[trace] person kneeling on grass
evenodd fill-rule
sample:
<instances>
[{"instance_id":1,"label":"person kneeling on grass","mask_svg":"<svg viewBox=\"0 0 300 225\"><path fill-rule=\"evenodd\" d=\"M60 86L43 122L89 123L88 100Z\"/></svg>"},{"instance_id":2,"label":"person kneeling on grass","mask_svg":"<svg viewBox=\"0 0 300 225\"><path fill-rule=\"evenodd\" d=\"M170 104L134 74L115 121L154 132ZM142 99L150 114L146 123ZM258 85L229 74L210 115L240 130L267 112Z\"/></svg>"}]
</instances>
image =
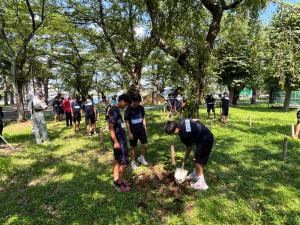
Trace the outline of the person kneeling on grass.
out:
<instances>
[{"instance_id":1,"label":"person kneeling on grass","mask_svg":"<svg viewBox=\"0 0 300 225\"><path fill-rule=\"evenodd\" d=\"M147 161L145 159L145 155L147 151L148 146L147 143L147 127L146 123L144 107L140 105L141 101L142 100L140 95L137 93L133 95L131 99L131 103L127 108L125 112L125 119L127 130L128 130L129 140L131 148L131 166L133 170L137 169L137 166L135 161L136 155L136 149L138 140L141 140L140 141L142 145L142 150L141 154L138 158L138 161L144 165L144 166L148 165Z\"/></svg>"},{"instance_id":2,"label":"person kneeling on grass","mask_svg":"<svg viewBox=\"0 0 300 225\"><path fill-rule=\"evenodd\" d=\"M295 133L294 138L297 139L299 138L300 130L300 110L298 110L297 115L297 124L295 130L296 130Z\"/></svg>"},{"instance_id":3,"label":"person kneeling on grass","mask_svg":"<svg viewBox=\"0 0 300 225\"><path fill-rule=\"evenodd\" d=\"M193 172L188 175L187 179L193 180L197 182L191 184L191 188L199 190L207 190L208 186L205 181L204 176L204 166L208 161L213 145L214 141L214 137L210 130L202 124L189 119L184 119L177 123L173 121L168 121L165 127L165 132L170 135L171 134L178 134L181 140L187 147L185 157L183 162L186 163L192 149L192 145L196 145L195 156L195 168Z\"/></svg>"},{"instance_id":4,"label":"person kneeling on grass","mask_svg":"<svg viewBox=\"0 0 300 225\"><path fill-rule=\"evenodd\" d=\"M129 96L126 94L122 94L124 95L119 96L117 105L111 107L108 112L108 121L110 134L113 146L114 152L114 163L113 170L114 182L114 186L117 191L124 192L129 192L130 188L129 184L125 179L124 181L124 176L126 171L126 167L129 162L128 160L127 145L127 141L125 131L125 126L119 109L124 109L128 105L129 101Z\"/></svg>"}]
</instances>

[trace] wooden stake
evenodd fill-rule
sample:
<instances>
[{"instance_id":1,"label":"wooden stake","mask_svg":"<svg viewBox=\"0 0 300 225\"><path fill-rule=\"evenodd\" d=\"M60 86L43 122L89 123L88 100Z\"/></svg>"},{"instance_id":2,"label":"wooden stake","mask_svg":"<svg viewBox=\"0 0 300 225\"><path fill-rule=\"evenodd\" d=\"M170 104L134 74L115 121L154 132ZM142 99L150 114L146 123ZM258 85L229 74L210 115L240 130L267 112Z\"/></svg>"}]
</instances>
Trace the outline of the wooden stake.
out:
<instances>
[{"instance_id":1,"label":"wooden stake","mask_svg":"<svg viewBox=\"0 0 300 225\"><path fill-rule=\"evenodd\" d=\"M164 107L164 114L166 111L166 107Z\"/></svg>"},{"instance_id":2,"label":"wooden stake","mask_svg":"<svg viewBox=\"0 0 300 225\"><path fill-rule=\"evenodd\" d=\"M170 147L171 153L171 159L172 165L176 165L175 154L174 146L173 143Z\"/></svg>"},{"instance_id":3,"label":"wooden stake","mask_svg":"<svg viewBox=\"0 0 300 225\"><path fill-rule=\"evenodd\" d=\"M102 129L100 127L99 132L99 138L100 144L103 144L104 142L104 134Z\"/></svg>"},{"instance_id":4,"label":"wooden stake","mask_svg":"<svg viewBox=\"0 0 300 225\"><path fill-rule=\"evenodd\" d=\"M295 135L295 128L293 123L291 126L291 136L294 137Z\"/></svg>"},{"instance_id":5,"label":"wooden stake","mask_svg":"<svg viewBox=\"0 0 300 225\"><path fill-rule=\"evenodd\" d=\"M283 160L286 161L287 161L287 157L288 145L288 141L287 137L284 138L283 149Z\"/></svg>"},{"instance_id":6,"label":"wooden stake","mask_svg":"<svg viewBox=\"0 0 300 225\"><path fill-rule=\"evenodd\" d=\"M249 116L249 125L251 128L252 124L252 118L250 114Z\"/></svg>"}]
</instances>

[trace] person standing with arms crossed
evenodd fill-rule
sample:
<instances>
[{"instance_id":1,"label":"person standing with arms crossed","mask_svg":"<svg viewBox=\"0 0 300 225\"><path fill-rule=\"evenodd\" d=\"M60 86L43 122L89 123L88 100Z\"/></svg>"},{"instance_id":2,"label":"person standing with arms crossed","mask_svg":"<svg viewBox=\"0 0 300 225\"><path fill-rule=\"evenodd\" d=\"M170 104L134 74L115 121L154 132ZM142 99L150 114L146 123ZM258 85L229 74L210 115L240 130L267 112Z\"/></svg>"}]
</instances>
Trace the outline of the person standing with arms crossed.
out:
<instances>
[{"instance_id":1,"label":"person standing with arms crossed","mask_svg":"<svg viewBox=\"0 0 300 225\"><path fill-rule=\"evenodd\" d=\"M39 144L46 143L49 141L48 138L48 134L47 129L44 112L48 107L46 103L43 98L44 95L43 94L41 91L37 91L32 101L32 108L31 106L32 113L32 117L33 127L35 135L36 143Z\"/></svg>"}]
</instances>

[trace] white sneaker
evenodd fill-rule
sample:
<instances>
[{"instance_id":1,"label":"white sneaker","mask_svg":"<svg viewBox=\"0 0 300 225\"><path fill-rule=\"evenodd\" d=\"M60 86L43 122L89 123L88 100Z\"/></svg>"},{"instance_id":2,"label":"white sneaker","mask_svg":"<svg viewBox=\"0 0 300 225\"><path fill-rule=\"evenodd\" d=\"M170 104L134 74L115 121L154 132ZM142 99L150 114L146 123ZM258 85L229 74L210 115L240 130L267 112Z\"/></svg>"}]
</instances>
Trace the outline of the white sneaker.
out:
<instances>
[{"instance_id":1,"label":"white sneaker","mask_svg":"<svg viewBox=\"0 0 300 225\"><path fill-rule=\"evenodd\" d=\"M207 190L209 188L205 181L201 181L199 180L196 182L191 184L191 187L196 190Z\"/></svg>"},{"instance_id":2,"label":"white sneaker","mask_svg":"<svg viewBox=\"0 0 300 225\"><path fill-rule=\"evenodd\" d=\"M138 157L138 161L141 163L143 164L141 165L147 166L148 164L144 157L144 155L143 157L142 155Z\"/></svg>"},{"instance_id":3,"label":"white sneaker","mask_svg":"<svg viewBox=\"0 0 300 225\"><path fill-rule=\"evenodd\" d=\"M195 172L195 168L192 173L191 173L185 178L188 180L192 180L197 181L197 177Z\"/></svg>"},{"instance_id":4,"label":"white sneaker","mask_svg":"<svg viewBox=\"0 0 300 225\"><path fill-rule=\"evenodd\" d=\"M138 167L135 162L136 161L132 161L131 164L132 170L136 170Z\"/></svg>"}]
</instances>

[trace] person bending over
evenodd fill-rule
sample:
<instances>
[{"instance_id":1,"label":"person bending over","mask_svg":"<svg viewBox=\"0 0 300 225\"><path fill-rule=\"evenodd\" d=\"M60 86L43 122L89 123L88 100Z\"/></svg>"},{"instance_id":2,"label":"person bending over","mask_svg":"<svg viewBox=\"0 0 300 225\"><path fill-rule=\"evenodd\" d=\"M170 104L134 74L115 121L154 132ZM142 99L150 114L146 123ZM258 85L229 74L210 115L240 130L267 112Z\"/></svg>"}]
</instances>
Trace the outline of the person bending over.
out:
<instances>
[{"instance_id":1,"label":"person bending over","mask_svg":"<svg viewBox=\"0 0 300 225\"><path fill-rule=\"evenodd\" d=\"M189 119L182 119L179 123L172 121L168 121L165 127L165 132L170 135L171 134L175 134L179 135L180 139L187 147L185 157L183 162L186 163L191 151L194 144L196 146L195 151L195 158L194 162L195 164L195 168L193 172L189 174L187 178L195 181L195 183L192 183L191 186L193 189L202 190L207 190L208 186L205 181L204 176L204 167L207 163L213 146L214 141L214 137L210 130L202 124Z\"/></svg>"}]
</instances>

